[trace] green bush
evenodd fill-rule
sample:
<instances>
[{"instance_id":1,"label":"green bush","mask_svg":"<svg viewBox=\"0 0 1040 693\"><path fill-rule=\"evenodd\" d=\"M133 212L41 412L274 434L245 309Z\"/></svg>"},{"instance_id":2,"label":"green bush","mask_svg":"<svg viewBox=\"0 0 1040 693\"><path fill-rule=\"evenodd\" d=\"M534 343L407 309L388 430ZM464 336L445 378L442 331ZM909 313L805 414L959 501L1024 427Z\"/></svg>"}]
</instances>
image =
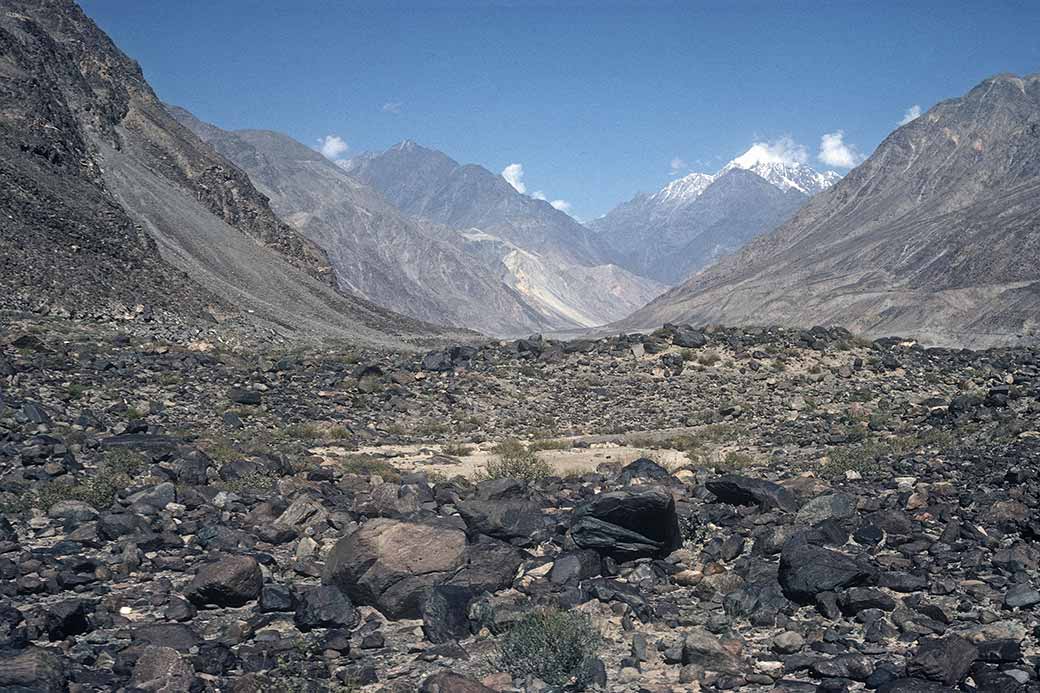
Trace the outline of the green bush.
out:
<instances>
[{"instance_id":1,"label":"green bush","mask_svg":"<svg viewBox=\"0 0 1040 693\"><path fill-rule=\"evenodd\" d=\"M586 614L548 609L528 614L514 624L498 643L498 666L519 678L534 676L553 687L572 686L580 690L589 685L597 651L603 639Z\"/></svg>"},{"instance_id":2,"label":"green bush","mask_svg":"<svg viewBox=\"0 0 1040 693\"><path fill-rule=\"evenodd\" d=\"M535 453L516 440L507 440L497 445L494 450L497 457L489 461L477 474L478 480L508 478L526 481L534 481L552 476L553 470L549 463L538 458Z\"/></svg>"},{"instance_id":3,"label":"green bush","mask_svg":"<svg viewBox=\"0 0 1040 693\"><path fill-rule=\"evenodd\" d=\"M36 492L30 502L30 506L45 510L61 500L76 500L84 502L99 510L107 509L115 500L119 492L131 485L134 479L146 466L146 460L138 454L128 450L116 449L106 454L100 466L90 475L74 483L59 481L52 482Z\"/></svg>"}]
</instances>

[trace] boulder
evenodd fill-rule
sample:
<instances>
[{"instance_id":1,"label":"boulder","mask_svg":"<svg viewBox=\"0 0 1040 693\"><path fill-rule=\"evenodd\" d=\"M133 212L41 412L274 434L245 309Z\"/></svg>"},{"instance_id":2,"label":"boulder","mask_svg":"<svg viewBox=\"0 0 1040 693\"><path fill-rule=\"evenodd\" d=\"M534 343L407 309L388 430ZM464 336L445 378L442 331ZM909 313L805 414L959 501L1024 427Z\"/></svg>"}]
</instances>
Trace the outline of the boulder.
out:
<instances>
[{"instance_id":1,"label":"boulder","mask_svg":"<svg viewBox=\"0 0 1040 693\"><path fill-rule=\"evenodd\" d=\"M241 606L257 598L261 593L263 578L259 565L255 559L248 556L223 554L199 567L198 571L186 590L187 598L198 606L211 605L221 607L236 607Z\"/></svg>"},{"instance_id":2,"label":"boulder","mask_svg":"<svg viewBox=\"0 0 1040 693\"><path fill-rule=\"evenodd\" d=\"M643 483L666 482L672 478L670 471L648 458L640 458L623 467L619 475L619 481L626 486L633 483Z\"/></svg>"},{"instance_id":3,"label":"boulder","mask_svg":"<svg viewBox=\"0 0 1040 693\"><path fill-rule=\"evenodd\" d=\"M907 663L906 671L910 677L938 682L948 686L955 686L965 679L970 671L978 655L978 650L972 643L957 635L952 635L939 639L929 640L921 642L918 651Z\"/></svg>"},{"instance_id":4,"label":"boulder","mask_svg":"<svg viewBox=\"0 0 1040 693\"><path fill-rule=\"evenodd\" d=\"M465 548L462 565L454 575L447 581L451 584L466 587L475 593L488 592L493 593L511 587L523 558L519 550L509 544L491 537L480 535Z\"/></svg>"},{"instance_id":5,"label":"boulder","mask_svg":"<svg viewBox=\"0 0 1040 693\"><path fill-rule=\"evenodd\" d=\"M609 492L597 496L576 510L570 531L572 540L579 548L595 550L602 554L620 560L630 560L642 557L664 557L682 545L674 499L668 491L660 487L646 487L636 486L624 491Z\"/></svg>"},{"instance_id":6,"label":"boulder","mask_svg":"<svg viewBox=\"0 0 1040 693\"><path fill-rule=\"evenodd\" d=\"M452 672L440 672L426 678L421 685L420 693L495 693L494 689L488 688L479 682Z\"/></svg>"},{"instance_id":7,"label":"boulder","mask_svg":"<svg viewBox=\"0 0 1040 693\"><path fill-rule=\"evenodd\" d=\"M323 585L318 587L309 589L298 594L294 620L298 628L305 632L315 628L341 628L349 630L355 627L359 620L357 611L350 599L340 588L332 585Z\"/></svg>"},{"instance_id":8,"label":"boulder","mask_svg":"<svg viewBox=\"0 0 1040 693\"><path fill-rule=\"evenodd\" d=\"M327 559L322 578L324 584L337 586L345 592L354 603L373 606L390 619L420 617L420 606L429 588L447 580L464 564L466 557L466 537L463 530L382 518L367 521L356 531L338 542Z\"/></svg>"},{"instance_id":9,"label":"boulder","mask_svg":"<svg viewBox=\"0 0 1040 693\"><path fill-rule=\"evenodd\" d=\"M798 537L794 537L785 544L781 552L778 578L785 596L792 601L804 605L813 603L818 593L839 591L845 588L866 584L874 578L875 572L862 562L844 554L805 542Z\"/></svg>"},{"instance_id":10,"label":"boulder","mask_svg":"<svg viewBox=\"0 0 1040 693\"><path fill-rule=\"evenodd\" d=\"M423 631L427 640L436 644L462 639L469 635L469 621L468 614L470 605L474 597L473 591L465 587L454 585L439 585L431 588L421 606L421 615L423 622Z\"/></svg>"},{"instance_id":11,"label":"boulder","mask_svg":"<svg viewBox=\"0 0 1040 693\"><path fill-rule=\"evenodd\" d=\"M682 653L682 664L687 665L696 665L706 670L730 674L740 674L744 669L740 659L727 649L717 637L709 632L700 628L694 628L686 634L683 642Z\"/></svg>"},{"instance_id":12,"label":"boulder","mask_svg":"<svg viewBox=\"0 0 1040 693\"><path fill-rule=\"evenodd\" d=\"M772 482L735 475L725 475L720 478L708 481L705 486L722 502L734 505L757 505L767 510L778 509L788 512L794 512L798 510L798 502L794 494L784 487Z\"/></svg>"},{"instance_id":13,"label":"boulder","mask_svg":"<svg viewBox=\"0 0 1040 693\"><path fill-rule=\"evenodd\" d=\"M796 519L800 524L814 525L820 522L830 519L842 520L856 515L857 499L847 494L837 493L815 497L807 503L797 512Z\"/></svg>"},{"instance_id":14,"label":"boulder","mask_svg":"<svg viewBox=\"0 0 1040 693\"><path fill-rule=\"evenodd\" d=\"M12 651L0 651L0 689L6 693L62 693L67 690L67 675L62 660L51 651L33 647L27 649Z\"/></svg>"},{"instance_id":15,"label":"boulder","mask_svg":"<svg viewBox=\"0 0 1040 693\"><path fill-rule=\"evenodd\" d=\"M547 520L539 503L528 500L488 500L472 499L458 503L457 508L471 534L482 534L523 545L536 544L547 536Z\"/></svg>"},{"instance_id":16,"label":"boulder","mask_svg":"<svg viewBox=\"0 0 1040 693\"><path fill-rule=\"evenodd\" d=\"M195 683L195 673L191 665L173 648L153 645L146 648L138 659L134 667L130 682L131 687L137 690L159 693L189 693Z\"/></svg>"}]
</instances>

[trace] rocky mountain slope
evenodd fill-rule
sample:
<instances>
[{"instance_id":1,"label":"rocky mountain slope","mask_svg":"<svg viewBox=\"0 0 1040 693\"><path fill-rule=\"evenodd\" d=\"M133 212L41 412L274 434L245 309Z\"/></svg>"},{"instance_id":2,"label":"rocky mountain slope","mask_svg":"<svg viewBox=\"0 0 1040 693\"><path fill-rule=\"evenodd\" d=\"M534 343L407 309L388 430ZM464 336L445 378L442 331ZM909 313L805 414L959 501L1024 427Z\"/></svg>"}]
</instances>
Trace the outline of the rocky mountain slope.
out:
<instances>
[{"instance_id":1,"label":"rocky mountain slope","mask_svg":"<svg viewBox=\"0 0 1040 693\"><path fill-rule=\"evenodd\" d=\"M504 266L488 265L466 252L466 240L456 232L438 225L420 222L394 209L376 190L358 181L317 152L283 134L264 130L227 131L200 121L182 108L167 106L175 118L248 174L255 187L269 198L273 210L302 235L325 250L339 288L397 312L433 323L467 327L492 335L530 334L559 327L559 321L525 302L523 296L503 282Z\"/></svg>"},{"instance_id":2,"label":"rocky mountain slope","mask_svg":"<svg viewBox=\"0 0 1040 693\"><path fill-rule=\"evenodd\" d=\"M552 690L673 693L732 689L751 693L1029 691L1037 689L1040 469L1040 352L1030 347L977 352L919 348L891 338L865 344L842 329L668 329L595 341L522 340L419 354L359 351L209 353L63 321L0 332L0 690L26 693L98 693L117 690L405 693L531 693Z\"/></svg>"},{"instance_id":3,"label":"rocky mountain slope","mask_svg":"<svg viewBox=\"0 0 1040 693\"><path fill-rule=\"evenodd\" d=\"M415 218L457 229L465 239L467 252L481 258L488 267L505 268L504 281L540 313L551 318L556 329L600 325L624 314L627 306L634 311L642 298L648 300L662 291L664 286L612 264L601 238L547 202L518 193L506 180L477 165L461 165L444 154L407 140L386 151L358 156L344 163L345 171L381 192L395 207Z\"/></svg>"},{"instance_id":4,"label":"rocky mountain slope","mask_svg":"<svg viewBox=\"0 0 1040 693\"><path fill-rule=\"evenodd\" d=\"M788 223L638 311L617 327L651 327L669 319L736 324L839 324L862 333L912 335L933 343L968 345L1003 344L1036 339L1040 306L1040 144L1040 76L1001 75L982 82L964 96L939 103L924 115L891 133L868 160L800 210Z\"/></svg>"},{"instance_id":5,"label":"rocky mountain slope","mask_svg":"<svg viewBox=\"0 0 1040 693\"><path fill-rule=\"evenodd\" d=\"M788 219L808 198L832 185L840 177L832 172L820 173L803 164L771 161L757 145L726 165L716 174L693 173L676 180L652 195L641 194L588 224L609 245L613 261L631 271L674 286L725 254L733 252L754 238L773 229Z\"/></svg>"},{"instance_id":6,"label":"rocky mountain slope","mask_svg":"<svg viewBox=\"0 0 1040 693\"><path fill-rule=\"evenodd\" d=\"M0 18L1 79L0 140L5 152L0 167L5 224L1 238L3 307L8 310L88 315L101 319L173 318L212 323L216 319L258 325L271 333L388 341L387 333L419 335L437 331L331 289L331 269L322 250L278 219L245 175L174 120L159 103L136 63L123 54L71 0L5 0Z\"/></svg>"}]
</instances>

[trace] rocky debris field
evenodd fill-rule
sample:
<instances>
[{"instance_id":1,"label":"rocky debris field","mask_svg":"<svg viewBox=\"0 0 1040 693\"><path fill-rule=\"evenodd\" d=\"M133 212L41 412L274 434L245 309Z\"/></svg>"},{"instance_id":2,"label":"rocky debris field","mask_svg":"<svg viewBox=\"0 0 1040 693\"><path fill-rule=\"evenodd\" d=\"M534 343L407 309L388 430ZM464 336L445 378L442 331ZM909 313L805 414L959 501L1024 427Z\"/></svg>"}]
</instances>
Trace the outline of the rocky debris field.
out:
<instances>
[{"instance_id":1,"label":"rocky debris field","mask_svg":"<svg viewBox=\"0 0 1040 693\"><path fill-rule=\"evenodd\" d=\"M584 690L659 693L678 691L1040 691L1040 544L1040 348L974 352L927 348L894 339L865 342L840 329L708 329L668 326L651 334L567 342L533 338L412 354L354 350L247 351L200 341L178 343L100 331L83 323L8 324L0 340L0 691L357 691L451 693ZM557 467L556 460L591 450L589 468ZM634 461L608 452L620 444L646 453ZM464 464L478 450L484 463Z\"/></svg>"}]
</instances>

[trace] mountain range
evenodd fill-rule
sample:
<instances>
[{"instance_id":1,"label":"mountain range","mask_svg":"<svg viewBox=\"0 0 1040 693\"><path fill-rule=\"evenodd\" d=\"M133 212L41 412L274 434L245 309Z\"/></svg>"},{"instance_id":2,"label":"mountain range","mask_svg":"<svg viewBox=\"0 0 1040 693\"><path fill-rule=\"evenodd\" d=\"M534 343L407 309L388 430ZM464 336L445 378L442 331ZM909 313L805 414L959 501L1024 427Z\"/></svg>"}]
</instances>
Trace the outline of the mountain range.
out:
<instances>
[{"instance_id":1,"label":"mountain range","mask_svg":"<svg viewBox=\"0 0 1040 693\"><path fill-rule=\"evenodd\" d=\"M613 261L631 271L674 286L725 254L736 250L752 239L775 228L787 219L812 196L831 186L840 176L834 172L820 173L802 163L778 160L761 145L756 145L714 174L693 173L673 181L656 193L639 195L589 224L608 243Z\"/></svg>"},{"instance_id":2,"label":"mountain range","mask_svg":"<svg viewBox=\"0 0 1040 693\"><path fill-rule=\"evenodd\" d=\"M143 319L190 325L225 323L268 335L330 337L386 345L449 334L442 328L405 318L359 297L334 290L332 269L324 251L279 219L249 177L171 117L143 77L140 69L70 0L5 0L0 20L0 207L4 220L0 243L0 308L10 311L78 317L104 321Z\"/></svg>"},{"instance_id":3,"label":"mountain range","mask_svg":"<svg viewBox=\"0 0 1040 693\"><path fill-rule=\"evenodd\" d=\"M554 329L597 326L628 314L664 290L664 285L629 271L611 262L611 253L603 238L546 202L517 192L504 178L476 164L461 165L443 153L407 140L383 152L364 154L344 162L341 167L353 177L379 191L394 207L418 220L455 229L464 241L465 251L478 262L500 271L503 282L518 294Z\"/></svg>"},{"instance_id":4,"label":"mountain range","mask_svg":"<svg viewBox=\"0 0 1040 693\"><path fill-rule=\"evenodd\" d=\"M431 338L469 341L477 334L508 336L550 331L653 329L665 322L792 325L835 324L863 334L913 336L935 344L984 346L1035 340L1040 325L1040 76L998 75L896 129L867 160L842 179L756 145L712 174L690 173L652 194L642 194L585 226L547 202L520 193L504 177L408 140L387 149L336 163L282 133L263 130L226 131L159 101L139 69L71 0L4 0L0 31L0 311L104 321L150 321L180 326L195 334L218 325L279 338L336 338L397 347Z\"/></svg>"},{"instance_id":5,"label":"mountain range","mask_svg":"<svg viewBox=\"0 0 1040 693\"><path fill-rule=\"evenodd\" d=\"M906 335L936 344L983 346L1036 340L1040 314L1040 74L1022 77L1004 74L985 80L962 97L943 101L888 136L862 165L800 209L788 222L658 298L611 329L651 328L665 321L736 324L841 325L865 335Z\"/></svg>"}]
</instances>

